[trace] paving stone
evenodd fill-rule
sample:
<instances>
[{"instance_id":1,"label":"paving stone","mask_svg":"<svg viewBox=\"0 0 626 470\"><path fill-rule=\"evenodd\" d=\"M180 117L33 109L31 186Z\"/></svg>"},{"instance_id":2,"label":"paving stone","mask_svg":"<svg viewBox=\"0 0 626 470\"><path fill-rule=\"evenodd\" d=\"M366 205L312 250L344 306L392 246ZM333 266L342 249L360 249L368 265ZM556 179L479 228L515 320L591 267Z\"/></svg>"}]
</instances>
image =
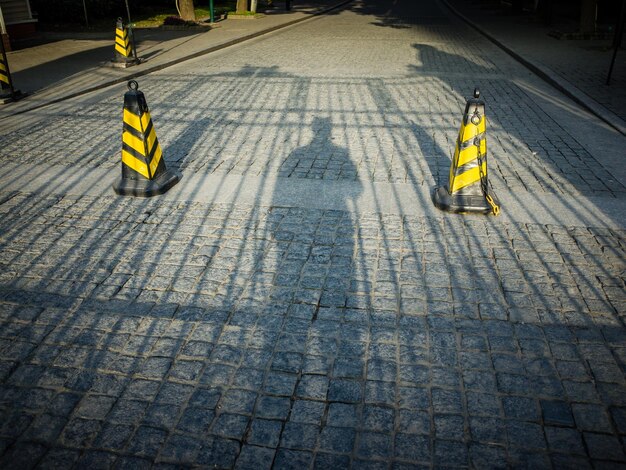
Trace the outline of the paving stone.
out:
<instances>
[{"instance_id":1,"label":"paving stone","mask_svg":"<svg viewBox=\"0 0 626 470\"><path fill-rule=\"evenodd\" d=\"M274 449L249 445L244 445L242 448L234 468L239 469L267 469L271 468L275 453Z\"/></svg>"},{"instance_id":2,"label":"paving stone","mask_svg":"<svg viewBox=\"0 0 626 470\"><path fill-rule=\"evenodd\" d=\"M278 447L283 424L281 421L261 420L259 419L252 422L250 428L247 438L248 443L266 447L271 447L275 448Z\"/></svg>"},{"instance_id":3,"label":"paving stone","mask_svg":"<svg viewBox=\"0 0 626 470\"><path fill-rule=\"evenodd\" d=\"M612 408L610 412L617 429L620 434L626 434L626 409L622 408Z\"/></svg>"},{"instance_id":4,"label":"paving stone","mask_svg":"<svg viewBox=\"0 0 626 470\"><path fill-rule=\"evenodd\" d=\"M507 431L507 435L510 447L520 447L528 449L546 449L546 443L541 425L520 421L509 421L506 423Z\"/></svg>"},{"instance_id":5,"label":"paving stone","mask_svg":"<svg viewBox=\"0 0 626 470\"><path fill-rule=\"evenodd\" d=\"M506 440L506 425L503 420L496 418L471 417L469 421L470 431L472 438L478 441L492 443L504 443Z\"/></svg>"},{"instance_id":6,"label":"paving stone","mask_svg":"<svg viewBox=\"0 0 626 470\"><path fill-rule=\"evenodd\" d=\"M201 435L207 432L215 416L215 412L211 409L196 407L190 407L186 408L177 425L177 429L195 435Z\"/></svg>"},{"instance_id":7,"label":"paving stone","mask_svg":"<svg viewBox=\"0 0 626 470\"><path fill-rule=\"evenodd\" d=\"M210 465L219 468L232 468L240 451L240 445L237 441L226 439L210 437L204 440L204 444L198 455L197 462L201 465Z\"/></svg>"},{"instance_id":8,"label":"paving stone","mask_svg":"<svg viewBox=\"0 0 626 470\"><path fill-rule=\"evenodd\" d=\"M144 456L154 458L165 441L167 437L167 431L146 426L140 426L137 430L128 445L128 451L136 455Z\"/></svg>"},{"instance_id":9,"label":"paving stone","mask_svg":"<svg viewBox=\"0 0 626 470\"><path fill-rule=\"evenodd\" d=\"M47 452L39 462L38 466L43 469L66 468L71 467L78 459L80 455L80 451L76 451L67 449L60 448L58 449L52 449Z\"/></svg>"},{"instance_id":10,"label":"paving stone","mask_svg":"<svg viewBox=\"0 0 626 470\"><path fill-rule=\"evenodd\" d=\"M113 407L107 416L107 420L114 422L128 424L135 424L139 422L148 408L149 404L148 402L135 400L128 400L120 399Z\"/></svg>"},{"instance_id":11,"label":"paving stone","mask_svg":"<svg viewBox=\"0 0 626 470\"><path fill-rule=\"evenodd\" d=\"M0 463L3 468L17 469L24 468L33 468L46 452L47 448L40 444L28 442L20 442L10 448L3 456L0 460Z\"/></svg>"},{"instance_id":12,"label":"paving stone","mask_svg":"<svg viewBox=\"0 0 626 470\"><path fill-rule=\"evenodd\" d=\"M440 389L432 389L431 392L432 405L434 413L462 413L463 409L462 404L462 396L460 392L456 391Z\"/></svg>"},{"instance_id":13,"label":"paving stone","mask_svg":"<svg viewBox=\"0 0 626 470\"><path fill-rule=\"evenodd\" d=\"M403 433L420 434L424 434L429 435L431 430L431 422L429 414L425 411L403 410L398 410L398 430Z\"/></svg>"},{"instance_id":14,"label":"paving stone","mask_svg":"<svg viewBox=\"0 0 626 470\"><path fill-rule=\"evenodd\" d=\"M549 426L545 426L544 430L549 447L551 449L572 454L585 455L585 450L582 441L582 435L577 431L570 428L558 428Z\"/></svg>"},{"instance_id":15,"label":"paving stone","mask_svg":"<svg viewBox=\"0 0 626 470\"><path fill-rule=\"evenodd\" d=\"M22 436L23 439L53 444L67 423L67 418L48 414L43 414L36 417L26 431Z\"/></svg>"},{"instance_id":16,"label":"paving stone","mask_svg":"<svg viewBox=\"0 0 626 470\"><path fill-rule=\"evenodd\" d=\"M108 423L103 426L101 431L95 439L94 444L96 447L105 449L121 451L125 446L134 430L132 426Z\"/></svg>"},{"instance_id":17,"label":"paving stone","mask_svg":"<svg viewBox=\"0 0 626 470\"><path fill-rule=\"evenodd\" d=\"M564 402L550 401L542 400L541 405L544 422L549 425L574 426L574 419L569 405Z\"/></svg>"},{"instance_id":18,"label":"paving stone","mask_svg":"<svg viewBox=\"0 0 626 470\"><path fill-rule=\"evenodd\" d=\"M313 454L309 452L282 449L277 452L272 468L283 469L291 469L295 470L305 468L309 468L313 458Z\"/></svg>"},{"instance_id":19,"label":"paving stone","mask_svg":"<svg viewBox=\"0 0 626 470\"><path fill-rule=\"evenodd\" d=\"M256 392L236 389L230 389L223 394L218 406L222 412L242 414L252 414L254 409L257 396Z\"/></svg>"},{"instance_id":20,"label":"paving stone","mask_svg":"<svg viewBox=\"0 0 626 470\"><path fill-rule=\"evenodd\" d=\"M590 404L580 404L576 403L572 405L572 411L577 427L582 430L599 432L612 433L612 429L608 415L602 406Z\"/></svg>"},{"instance_id":21,"label":"paving stone","mask_svg":"<svg viewBox=\"0 0 626 470\"><path fill-rule=\"evenodd\" d=\"M361 383L355 381L339 379L334 379L330 381L327 397L329 401L334 402L356 403L361 401L363 397L362 387Z\"/></svg>"},{"instance_id":22,"label":"paving stone","mask_svg":"<svg viewBox=\"0 0 626 470\"><path fill-rule=\"evenodd\" d=\"M465 436L464 427L465 429L465 424L463 416L459 415L435 415L434 418L435 436L437 439L456 440L463 440Z\"/></svg>"},{"instance_id":23,"label":"paving stone","mask_svg":"<svg viewBox=\"0 0 626 470\"><path fill-rule=\"evenodd\" d=\"M531 421L539 421L540 415L538 404L535 399L523 397L510 396L510 397L502 397L502 405L506 417ZM547 423L546 415L544 412L544 419Z\"/></svg>"},{"instance_id":24,"label":"paving stone","mask_svg":"<svg viewBox=\"0 0 626 470\"><path fill-rule=\"evenodd\" d=\"M351 453L356 439L356 434L354 430L350 428L344 428L324 427L320 435L319 444L320 449L330 451L341 453Z\"/></svg>"},{"instance_id":25,"label":"paving stone","mask_svg":"<svg viewBox=\"0 0 626 470\"><path fill-rule=\"evenodd\" d=\"M154 403L148 407L142 421L143 424L164 429L170 429L176 425L180 411L180 407L168 404L160 404Z\"/></svg>"},{"instance_id":26,"label":"paving stone","mask_svg":"<svg viewBox=\"0 0 626 470\"><path fill-rule=\"evenodd\" d=\"M330 468L345 468L349 466L350 462L350 457L346 455L330 453L320 452L316 452L313 464L313 469L320 470Z\"/></svg>"},{"instance_id":27,"label":"paving stone","mask_svg":"<svg viewBox=\"0 0 626 470\"><path fill-rule=\"evenodd\" d=\"M281 447L292 449L314 450L316 446L317 439L320 433L320 427L315 425L291 422L286 423L282 434L281 443Z\"/></svg>"},{"instance_id":28,"label":"paving stone","mask_svg":"<svg viewBox=\"0 0 626 470\"><path fill-rule=\"evenodd\" d=\"M479 467L484 467L488 466L491 468L506 468L506 460L503 448L485 444L474 443L470 445L470 461L472 466Z\"/></svg>"},{"instance_id":29,"label":"paving stone","mask_svg":"<svg viewBox=\"0 0 626 470\"><path fill-rule=\"evenodd\" d=\"M434 448L433 452L434 456L434 463L441 465L454 465L463 466L467 465L469 454L468 445L464 442L441 440L437 439L434 443Z\"/></svg>"},{"instance_id":30,"label":"paving stone","mask_svg":"<svg viewBox=\"0 0 626 470\"><path fill-rule=\"evenodd\" d=\"M255 416L268 419L273 419L286 420L289 414L291 403L289 398L284 397L262 396L257 401L255 411Z\"/></svg>"},{"instance_id":31,"label":"paving stone","mask_svg":"<svg viewBox=\"0 0 626 470\"><path fill-rule=\"evenodd\" d=\"M194 406L215 409L221 397L221 394L219 390L204 388L197 388L189 400L189 404Z\"/></svg>"},{"instance_id":32,"label":"paving stone","mask_svg":"<svg viewBox=\"0 0 626 470\"><path fill-rule=\"evenodd\" d=\"M101 429L101 422L99 421L76 418L69 421L65 427L59 439L68 447L85 447L91 444L91 443Z\"/></svg>"},{"instance_id":33,"label":"paving stone","mask_svg":"<svg viewBox=\"0 0 626 470\"><path fill-rule=\"evenodd\" d=\"M111 468L113 464L117 459L117 455L108 452L91 450L93 451L88 451L82 454L77 461L76 465L82 468L105 469Z\"/></svg>"},{"instance_id":34,"label":"paving stone","mask_svg":"<svg viewBox=\"0 0 626 470\"><path fill-rule=\"evenodd\" d=\"M115 398L95 395L86 395L78 405L75 411L75 415L82 418L103 419L109 412L115 402Z\"/></svg>"},{"instance_id":35,"label":"paving stone","mask_svg":"<svg viewBox=\"0 0 626 470\"><path fill-rule=\"evenodd\" d=\"M329 386L329 382L326 377L313 375L303 375L300 379L296 390L296 394L299 398L303 398L323 400L326 398Z\"/></svg>"},{"instance_id":36,"label":"paving stone","mask_svg":"<svg viewBox=\"0 0 626 470\"><path fill-rule=\"evenodd\" d=\"M196 461L198 452L199 452L203 444L203 440L188 436L178 435L171 435L165 443L159 455L161 459L174 462L178 465L182 463L192 463Z\"/></svg>"},{"instance_id":37,"label":"paving stone","mask_svg":"<svg viewBox=\"0 0 626 470\"><path fill-rule=\"evenodd\" d=\"M264 391L270 394L286 396L290 396L293 394L297 381L297 375L274 373L269 373L263 387Z\"/></svg>"},{"instance_id":38,"label":"paving stone","mask_svg":"<svg viewBox=\"0 0 626 470\"><path fill-rule=\"evenodd\" d=\"M213 433L220 437L236 439L241 440L244 434L248 424L249 418L246 416L234 414L225 414L220 415L214 420L212 428Z\"/></svg>"},{"instance_id":39,"label":"paving stone","mask_svg":"<svg viewBox=\"0 0 626 470\"><path fill-rule=\"evenodd\" d=\"M152 462L148 459L141 458L135 457L120 457L115 463L114 468L117 470L146 469L151 468Z\"/></svg>"}]
</instances>

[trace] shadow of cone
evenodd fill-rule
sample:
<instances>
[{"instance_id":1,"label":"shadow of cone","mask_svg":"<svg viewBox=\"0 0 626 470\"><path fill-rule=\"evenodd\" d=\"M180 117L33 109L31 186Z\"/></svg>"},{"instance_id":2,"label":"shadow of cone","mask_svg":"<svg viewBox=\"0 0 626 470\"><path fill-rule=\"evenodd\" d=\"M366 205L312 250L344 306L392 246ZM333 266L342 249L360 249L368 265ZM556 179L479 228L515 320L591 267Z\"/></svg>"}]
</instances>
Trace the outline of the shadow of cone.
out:
<instances>
[{"instance_id":1,"label":"shadow of cone","mask_svg":"<svg viewBox=\"0 0 626 470\"><path fill-rule=\"evenodd\" d=\"M450 170L448 187L436 187L432 198L435 206L442 210L457 213L492 213L497 216L500 210L499 206L493 195L489 193L489 187L487 171L487 159L485 103L479 99L480 93L476 88L473 97L467 100L453 159Z\"/></svg>"},{"instance_id":2,"label":"shadow of cone","mask_svg":"<svg viewBox=\"0 0 626 470\"><path fill-rule=\"evenodd\" d=\"M144 95L138 88L138 83L132 79L128 84L129 91L124 94L122 149L122 176L113 183L113 190L120 195L128 195L146 197L163 194L179 181L179 176L175 173L168 171L166 167Z\"/></svg>"}]
</instances>

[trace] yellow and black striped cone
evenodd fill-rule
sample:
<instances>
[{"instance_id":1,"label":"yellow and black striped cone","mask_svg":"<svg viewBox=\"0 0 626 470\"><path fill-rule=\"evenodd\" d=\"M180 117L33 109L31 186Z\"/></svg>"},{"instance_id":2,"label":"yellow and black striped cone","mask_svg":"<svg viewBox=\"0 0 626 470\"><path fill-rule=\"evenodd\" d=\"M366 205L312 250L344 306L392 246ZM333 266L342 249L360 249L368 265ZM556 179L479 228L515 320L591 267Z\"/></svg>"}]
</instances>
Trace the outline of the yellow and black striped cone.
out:
<instances>
[{"instance_id":1,"label":"yellow and black striped cone","mask_svg":"<svg viewBox=\"0 0 626 470\"><path fill-rule=\"evenodd\" d=\"M4 57L0 56L0 99L4 100L12 98L13 93L11 88L10 73L7 65L5 61L4 62Z\"/></svg>"},{"instance_id":2,"label":"yellow and black striped cone","mask_svg":"<svg viewBox=\"0 0 626 470\"><path fill-rule=\"evenodd\" d=\"M5 104L23 98L25 95L19 90L14 90L11 75L4 47L4 43L1 44L0 63L0 103ZM2 41L1 37L0 41Z\"/></svg>"},{"instance_id":3,"label":"yellow and black striped cone","mask_svg":"<svg viewBox=\"0 0 626 470\"><path fill-rule=\"evenodd\" d=\"M491 213L498 215L500 208L493 195L489 193L489 187L487 169L487 156L486 133L485 103L479 99L480 94L477 88L472 99L467 100L466 106L457 141L454 155L450 170L448 188L442 186L435 189L433 200L436 207L449 212L460 213L464 212Z\"/></svg>"},{"instance_id":4,"label":"yellow and black striped cone","mask_svg":"<svg viewBox=\"0 0 626 470\"><path fill-rule=\"evenodd\" d=\"M129 91L124 94L122 148L122 173L120 178L114 182L113 188L117 194L148 197L164 193L179 181L178 175L166 169L165 163L144 95L138 88L138 83L132 79L128 84Z\"/></svg>"},{"instance_id":5,"label":"yellow and black striped cone","mask_svg":"<svg viewBox=\"0 0 626 470\"><path fill-rule=\"evenodd\" d=\"M124 24L122 19L118 17L116 25L115 50L115 55L113 61L116 66L126 67L134 65L138 63L135 52L130 30Z\"/></svg>"}]
</instances>

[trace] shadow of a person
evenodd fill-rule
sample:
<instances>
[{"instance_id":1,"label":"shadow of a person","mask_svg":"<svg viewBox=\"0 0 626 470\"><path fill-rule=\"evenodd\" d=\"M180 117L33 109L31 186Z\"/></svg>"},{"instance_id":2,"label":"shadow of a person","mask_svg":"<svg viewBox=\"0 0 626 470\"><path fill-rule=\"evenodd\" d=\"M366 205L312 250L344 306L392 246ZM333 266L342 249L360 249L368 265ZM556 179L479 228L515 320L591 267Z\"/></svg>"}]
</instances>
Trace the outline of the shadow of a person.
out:
<instances>
[{"instance_id":1,"label":"shadow of a person","mask_svg":"<svg viewBox=\"0 0 626 470\"><path fill-rule=\"evenodd\" d=\"M310 125L313 136L309 144L294 149L282 163L279 172L279 176L295 178L334 180L356 180L357 176L356 166L351 160L347 149L334 144L332 132L332 121L328 118L315 117Z\"/></svg>"},{"instance_id":2,"label":"shadow of a person","mask_svg":"<svg viewBox=\"0 0 626 470\"><path fill-rule=\"evenodd\" d=\"M295 148L285 159L279 167L279 175L273 191L271 212L277 224L274 234L275 241L288 241L275 269L285 280L285 288L291 292L290 311L298 311L297 317L312 320L321 319L332 310L335 318L342 315L347 304L358 254L355 242L358 230L355 214L357 210L356 199L362 191L355 164L351 160L347 149L333 142L342 138L336 132L329 117L315 117L311 123L310 130L312 137L308 144ZM344 181L347 183L333 184L329 181ZM293 181L297 178L309 181ZM300 198L315 199L306 201Z\"/></svg>"}]
</instances>

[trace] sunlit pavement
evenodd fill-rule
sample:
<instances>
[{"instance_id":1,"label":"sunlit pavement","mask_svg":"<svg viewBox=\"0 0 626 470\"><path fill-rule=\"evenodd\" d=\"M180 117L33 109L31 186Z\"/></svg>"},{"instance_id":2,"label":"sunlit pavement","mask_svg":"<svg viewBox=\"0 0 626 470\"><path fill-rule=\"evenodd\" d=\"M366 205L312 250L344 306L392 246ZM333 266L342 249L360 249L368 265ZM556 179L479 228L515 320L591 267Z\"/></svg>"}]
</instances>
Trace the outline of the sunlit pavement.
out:
<instances>
[{"instance_id":1,"label":"sunlit pavement","mask_svg":"<svg viewBox=\"0 0 626 470\"><path fill-rule=\"evenodd\" d=\"M116 196L109 185L119 174L123 84L19 116L0 134L0 316L1 468L138 468L170 465L227 468L618 468L626 463L626 331L624 170L619 165L626 139L579 109L432 1L364 1L318 19L139 78L169 168L181 173L182 180L166 194L148 200ZM446 214L435 209L429 196L436 185L445 184L465 102L477 86L487 104L489 175L503 208L500 217Z\"/></svg>"}]
</instances>

